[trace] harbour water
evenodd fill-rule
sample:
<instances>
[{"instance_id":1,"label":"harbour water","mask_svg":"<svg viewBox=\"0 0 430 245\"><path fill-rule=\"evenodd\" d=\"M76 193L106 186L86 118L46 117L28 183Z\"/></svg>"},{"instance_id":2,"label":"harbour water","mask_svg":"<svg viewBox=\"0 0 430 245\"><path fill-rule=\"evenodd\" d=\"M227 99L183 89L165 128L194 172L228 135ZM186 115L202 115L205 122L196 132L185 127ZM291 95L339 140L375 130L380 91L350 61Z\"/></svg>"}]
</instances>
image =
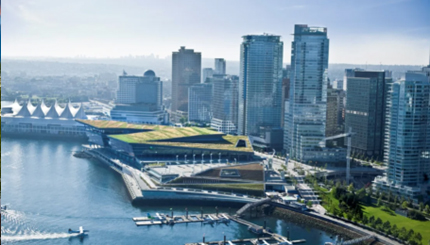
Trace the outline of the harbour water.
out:
<instances>
[{"instance_id":1,"label":"harbour water","mask_svg":"<svg viewBox=\"0 0 430 245\"><path fill-rule=\"evenodd\" d=\"M153 214L157 212L170 214L172 207L174 214L185 214L185 206L177 206L173 203L167 203L162 206L150 206L138 207L132 206L126 189L120 176L109 168L94 160L74 158L72 152L80 150L80 143L46 140L31 140L7 138L1 138L2 179L2 205L9 204L9 210L1 214L1 244L155 244L159 245L168 244L182 244L201 241L204 234L207 240L222 240L224 233L229 239L248 238L253 236L245 227L235 223L214 225L203 225L199 223L167 226L136 227L131 217L145 216L149 213ZM286 236L289 230L292 239L306 239L308 245L319 245L332 240L328 234L319 230L272 218L259 218L251 221L262 225L265 219L270 228L280 234ZM81 226L90 231L89 236L83 239L67 234L69 228L76 229ZM190 213L200 214L200 206L193 206L188 207ZM215 213L214 207L205 207L204 212ZM220 210L228 213L228 209Z\"/></svg>"}]
</instances>

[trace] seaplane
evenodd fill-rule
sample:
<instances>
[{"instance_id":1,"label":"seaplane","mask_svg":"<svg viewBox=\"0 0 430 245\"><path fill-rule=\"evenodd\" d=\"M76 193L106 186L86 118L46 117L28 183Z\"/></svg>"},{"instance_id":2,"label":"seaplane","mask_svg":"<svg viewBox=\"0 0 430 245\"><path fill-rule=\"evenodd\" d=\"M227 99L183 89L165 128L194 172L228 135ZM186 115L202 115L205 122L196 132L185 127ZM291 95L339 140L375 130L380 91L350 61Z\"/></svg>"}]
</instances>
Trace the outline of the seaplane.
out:
<instances>
[{"instance_id":1,"label":"seaplane","mask_svg":"<svg viewBox=\"0 0 430 245\"><path fill-rule=\"evenodd\" d=\"M69 229L68 232L70 234L77 234L77 236L82 237L89 235L87 233L90 231L88 230L84 230L82 226L81 227L80 225L79 230L75 230Z\"/></svg>"}]
</instances>

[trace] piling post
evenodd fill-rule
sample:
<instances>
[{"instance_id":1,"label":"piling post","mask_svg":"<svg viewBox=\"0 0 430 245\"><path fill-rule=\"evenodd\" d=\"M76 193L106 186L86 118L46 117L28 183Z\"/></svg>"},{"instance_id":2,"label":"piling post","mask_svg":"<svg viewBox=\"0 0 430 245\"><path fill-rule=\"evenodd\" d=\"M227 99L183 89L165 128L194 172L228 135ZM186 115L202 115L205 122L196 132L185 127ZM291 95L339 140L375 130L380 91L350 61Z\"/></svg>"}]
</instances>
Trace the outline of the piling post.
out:
<instances>
[{"instance_id":1,"label":"piling post","mask_svg":"<svg viewBox=\"0 0 430 245\"><path fill-rule=\"evenodd\" d=\"M264 229L266 229L266 220L264 220Z\"/></svg>"},{"instance_id":2,"label":"piling post","mask_svg":"<svg viewBox=\"0 0 430 245\"><path fill-rule=\"evenodd\" d=\"M203 236L203 245L205 242L205 233Z\"/></svg>"},{"instance_id":3,"label":"piling post","mask_svg":"<svg viewBox=\"0 0 430 245\"><path fill-rule=\"evenodd\" d=\"M186 217L188 220L188 210L189 209L185 208L186 212Z\"/></svg>"},{"instance_id":4,"label":"piling post","mask_svg":"<svg viewBox=\"0 0 430 245\"><path fill-rule=\"evenodd\" d=\"M201 218L203 218L203 208L201 206Z\"/></svg>"},{"instance_id":5,"label":"piling post","mask_svg":"<svg viewBox=\"0 0 430 245\"><path fill-rule=\"evenodd\" d=\"M225 245L226 243L226 235L224 235L224 243L223 244Z\"/></svg>"},{"instance_id":6,"label":"piling post","mask_svg":"<svg viewBox=\"0 0 430 245\"><path fill-rule=\"evenodd\" d=\"M216 211L216 215L218 216L218 207L217 206L215 207Z\"/></svg>"}]
</instances>

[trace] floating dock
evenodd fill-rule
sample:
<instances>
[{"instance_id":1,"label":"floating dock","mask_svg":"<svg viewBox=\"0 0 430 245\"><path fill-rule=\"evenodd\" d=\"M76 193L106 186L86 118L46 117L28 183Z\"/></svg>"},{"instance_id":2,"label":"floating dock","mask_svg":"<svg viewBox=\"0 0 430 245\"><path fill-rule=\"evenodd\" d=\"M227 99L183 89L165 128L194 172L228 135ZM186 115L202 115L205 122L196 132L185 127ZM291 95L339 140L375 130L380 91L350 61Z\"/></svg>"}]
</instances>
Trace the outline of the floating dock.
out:
<instances>
[{"instance_id":1,"label":"floating dock","mask_svg":"<svg viewBox=\"0 0 430 245\"><path fill-rule=\"evenodd\" d=\"M286 237L273 233L269 230L263 227L242 219L236 216L231 216L225 213L207 214L196 214L176 216L162 214L157 213L153 218L149 213L147 217L135 217L133 220L137 226L169 225L192 223L214 224L217 223L228 223L232 221L247 226L249 231L262 237L258 238L240 239L229 241L215 241L196 243L188 243L185 245L194 245L231 244L249 245L258 244L276 244L289 245L303 243L307 241L305 239L290 241Z\"/></svg>"},{"instance_id":2,"label":"floating dock","mask_svg":"<svg viewBox=\"0 0 430 245\"><path fill-rule=\"evenodd\" d=\"M162 214L158 214L154 217L137 217L133 218L133 220L137 226L141 226L164 225L169 225L189 223L206 223L210 224L217 223L227 223L231 221L228 215L223 213L219 214L208 214L200 215L192 214L194 215L171 216Z\"/></svg>"}]
</instances>

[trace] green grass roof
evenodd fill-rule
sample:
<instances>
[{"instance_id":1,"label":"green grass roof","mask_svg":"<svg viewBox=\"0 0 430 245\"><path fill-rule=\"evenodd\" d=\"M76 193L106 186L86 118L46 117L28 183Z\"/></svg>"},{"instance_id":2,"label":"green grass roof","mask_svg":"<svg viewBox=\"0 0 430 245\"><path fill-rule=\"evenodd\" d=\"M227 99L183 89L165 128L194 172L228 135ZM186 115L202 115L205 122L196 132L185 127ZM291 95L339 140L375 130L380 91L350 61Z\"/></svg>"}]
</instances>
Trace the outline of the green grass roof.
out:
<instances>
[{"instance_id":1,"label":"green grass roof","mask_svg":"<svg viewBox=\"0 0 430 245\"><path fill-rule=\"evenodd\" d=\"M202 149L209 149L230 151L253 152L253 149L247 136L239 136L225 135L224 133L218 132L208 128L191 127L177 128L179 127L156 126L152 128L153 131L144 132L129 134L115 135L111 135L108 137L132 144L148 144L162 146L178 147ZM223 140L219 142L200 143L186 142L174 142L169 140L184 138L189 137L203 136L204 135L222 135ZM237 140L245 140L247 143L247 147L236 147Z\"/></svg>"},{"instance_id":2,"label":"green grass roof","mask_svg":"<svg viewBox=\"0 0 430 245\"><path fill-rule=\"evenodd\" d=\"M210 150L208 149L219 150L229 151L246 152L253 152L253 148L252 148L248 138L247 136L235 136L227 135L222 138L228 142L220 143L200 143L178 142L170 142L166 141L158 142L157 141L153 142L146 142L155 145L163 146L182 147L186 148L205 149ZM236 142L240 139L247 141L247 147L236 147Z\"/></svg>"},{"instance_id":3,"label":"green grass roof","mask_svg":"<svg viewBox=\"0 0 430 245\"><path fill-rule=\"evenodd\" d=\"M221 135L224 133L217 132L207 128L189 127L179 128L175 127L161 126L156 126L150 129L154 130L153 131L137 133L120 135L111 135L110 137L129 143L146 143L151 141L155 141L173 139L188 137L207 135Z\"/></svg>"},{"instance_id":4,"label":"green grass roof","mask_svg":"<svg viewBox=\"0 0 430 245\"><path fill-rule=\"evenodd\" d=\"M96 120L75 120L81 123L101 129L148 129L152 129L156 127L161 127L163 126L153 125L152 125L130 124L125 122L114 121Z\"/></svg>"}]
</instances>

